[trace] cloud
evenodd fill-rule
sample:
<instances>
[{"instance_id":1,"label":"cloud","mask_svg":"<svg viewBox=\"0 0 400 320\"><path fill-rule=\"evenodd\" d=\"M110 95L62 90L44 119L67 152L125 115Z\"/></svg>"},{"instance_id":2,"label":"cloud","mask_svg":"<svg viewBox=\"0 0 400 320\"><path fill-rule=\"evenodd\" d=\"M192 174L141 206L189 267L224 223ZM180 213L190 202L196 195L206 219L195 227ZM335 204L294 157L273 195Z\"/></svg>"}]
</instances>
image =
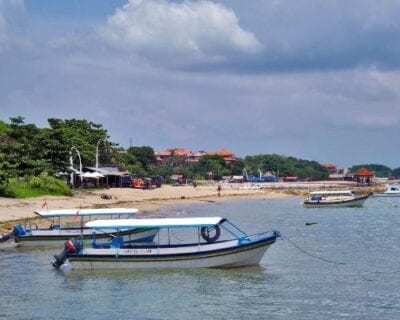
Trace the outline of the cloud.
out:
<instances>
[{"instance_id":1,"label":"cloud","mask_svg":"<svg viewBox=\"0 0 400 320\"><path fill-rule=\"evenodd\" d=\"M240 15L241 24L254 32L257 38L266 48L264 54L250 61L243 62L241 66L236 64L232 65L228 62L223 68L239 70L243 72L286 72L314 70L331 70L374 67L383 69L400 68L400 18L400 2L396 0L354 0L350 1L280 0L251 0L251 7L247 2L240 0L220 0L223 4L227 4Z\"/></svg>"},{"instance_id":2,"label":"cloud","mask_svg":"<svg viewBox=\"0 0 400 320\"><path fill-rule=\"evenodd\" d=\"M375 2L365 1L372 8L359 7L359 14L346 2L333 1L309 2L302 0L298 2L253 0L250 7L249 2L230 0L224 4L207 1L151 1L130 1L105 20L82 20L40 18L26 11L26 33L21 32L18 40L26 39L32 46L11 46L0 54L0 117L4 120L17 115L25 116L27 121L43 127L49 117L83 118L103 124L109 131L113 140L127 146L131 136L134 145L150 145L157 149L173 147L213 150L223 147L231 149L239 155L274 152L327 162L353 164L359 162L381 162L399 167L393 137L400 136L400 72L395 66L395 59L384 60L393 54L386 40L389 34L396 35L398 22L390 11L396 12L394 2L384 1L374 17ZM7 44L15 37L15 21L1 9L1 17L7 17ZM374 30L382 30L382 51L371 50L379 45L368 36ZM371 48L369 55L376 58L367 60L361 51L367 47ZM246 41L235 35L244 31ZM204 32L210 27L216 32ZM198 48L189 45L191 40ZM144 37L138 38L136 31Z\"/></svg>"},{"instance_id":3,"label":"cloud","mask_svg":"<svg viewBox=\"0 0 400 320\"><path fill-rule=\"evenodd\" d=\"M157 61L163 61L188 58L193 62L198 61L217 61L224 60L227 56L258 53L262 46L253 34L241 28L236 14L230 9L220 4L205 0L197 1L185 1L181 3L171 2L164 0L130 0L127 4L116 10L115 14L108 18L106 24L98 29L100 37L119 50L124 49L131 53L135 53Z\"/></svg>"}]
</instances>

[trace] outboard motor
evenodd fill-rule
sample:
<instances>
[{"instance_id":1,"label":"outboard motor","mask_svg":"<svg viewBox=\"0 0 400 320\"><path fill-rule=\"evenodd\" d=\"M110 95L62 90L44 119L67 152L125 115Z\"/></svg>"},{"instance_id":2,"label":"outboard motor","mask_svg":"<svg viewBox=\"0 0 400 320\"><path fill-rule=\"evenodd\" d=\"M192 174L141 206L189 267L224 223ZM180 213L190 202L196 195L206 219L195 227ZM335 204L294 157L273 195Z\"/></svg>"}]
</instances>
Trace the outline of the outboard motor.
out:
<instances>
[{"instance_id":1,"label":"outboard motor","mask_svg":"<svg viewBox=\"0 0 400 320\"><path fill-rule=\"evenodd\" d=\"M62 264L67 260L68 254L78 252L80 249L80 244L76 239L72 239L65 242L65 246L62 252L58 255L54 255L55 261L54 259L51 263L54 268L60 268Z\"/></svg>"},{"instance_id":2,"label":"outboard motor","mask_svg":"<svg viewBox=\"0 0 400 320\"><path fill-rule=\"evenodd\" d=\"M0 238L0 243L5 242L12 238L14 238L15 234L15 229L14 227L11 231L5 234L1 237Z\"/></svg>"},{"instance_id":3,"label":"outboard motor","mask_svg":"<svg viewBox=\"0 0 400 320\"><path fill-rule=\"evenodd\" d=\"M18 224L14 226L11 231L5 234L1 237L0 238L0 243L8 241L8 240L13 238L17 238L17 237L25 234L25 230L24 229L21 225Z\"/></svg>"}]
</instances>

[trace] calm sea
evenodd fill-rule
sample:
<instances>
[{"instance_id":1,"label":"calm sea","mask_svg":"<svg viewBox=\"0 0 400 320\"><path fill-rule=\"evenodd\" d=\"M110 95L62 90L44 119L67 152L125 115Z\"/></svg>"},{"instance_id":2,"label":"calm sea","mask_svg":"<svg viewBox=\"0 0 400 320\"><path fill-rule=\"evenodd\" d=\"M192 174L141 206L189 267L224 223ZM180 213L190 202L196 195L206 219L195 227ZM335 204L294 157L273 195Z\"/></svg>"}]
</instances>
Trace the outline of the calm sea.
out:
<instances>
[{"instance_id":1,"label":"calm sea","mask_svg":"<svg viewBox=\"0 0 400 320\"><path fill-rule=\"evenodd\" d=\"M278 241L267 251L259 267L224 270L205 269L199 270L92 272L73 271L68 273L52 270L49 263L53 254L61 250L32 250L22 249L0 253L0 319L193 319L395 319L400 317L400 199L368 199L364 208L348 208L306 209L301 207L299 198L269 200L238 200L227 202L177 207L159 212L154 215L205 216L225 216L250 233L274 229L281 231L290 241L282 239ZM305 222L318 222L306 227ZM326 259L333 262L323 261L315 257Z\"/></svg>"}]
</instances>

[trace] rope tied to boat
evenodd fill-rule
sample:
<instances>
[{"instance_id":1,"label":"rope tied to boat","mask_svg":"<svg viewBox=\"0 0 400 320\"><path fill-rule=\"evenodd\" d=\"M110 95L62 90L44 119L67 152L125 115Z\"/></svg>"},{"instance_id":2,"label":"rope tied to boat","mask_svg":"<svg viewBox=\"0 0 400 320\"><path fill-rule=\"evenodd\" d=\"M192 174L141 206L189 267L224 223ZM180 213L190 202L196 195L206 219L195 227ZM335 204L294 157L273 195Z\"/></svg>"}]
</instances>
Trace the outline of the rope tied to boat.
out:
<instances>
[{"instance_id":1,"label":"rope tied to boat","mask_svg":"<svg viewBox=\"0 0 400 320\"><path fill-rule=\"evenodd\" d=\"M315 259L316 259L329 263L340 265L345 265L346 263L332 260L317 256L309 252L302 248L293 241L288 238L287 236L282 233L280 235L282 239L285 239L293 246L298 250L303 253Z\"/></svg>"}]
</instances>

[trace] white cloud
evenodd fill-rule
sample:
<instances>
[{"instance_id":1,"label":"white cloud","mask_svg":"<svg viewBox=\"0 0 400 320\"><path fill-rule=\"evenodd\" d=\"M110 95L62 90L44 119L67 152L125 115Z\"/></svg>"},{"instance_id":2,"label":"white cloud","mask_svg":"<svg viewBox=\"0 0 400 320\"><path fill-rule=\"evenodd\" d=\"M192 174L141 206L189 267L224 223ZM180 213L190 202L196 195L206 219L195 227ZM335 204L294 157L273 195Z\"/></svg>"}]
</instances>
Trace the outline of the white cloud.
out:
<instances>
[{"instance_id":1,"label":"white cloud","mask_svg":"<svg viewBox=\"0 0 400 320\"><path fill-rule=\"evenodd\" d=\"M185 1L181 3L170 3L165 0L130 0L127 4L117 10L113 16L109 17L106 24L98 30L101 37L106 41L119 49L124 48L147 57L161 59L175 57L181 58L187 56L192 59L213 58L218 60L230 55L255 53L261 50L261 45L253 34L241 28L237 17L232 10L220 4L205 0L197 1Z\"/></svg>"},{"instance_id":2,"label":"white cloud","mask_svg":"<svg viewBox=\"0 0 400 320\"><path fill-rule=\"evenodd\" d=\"M127 146L131 136L135 145L150 145L158 149L179 146L197 149L215 150L224 147L234 150L239 155L274 152L329 162L381 162L398 166L398 156L393 147L393 137L400 136L400 70L365 67L325 71L301 69L297 72L245 72L252 53L261 49L258 40L250 33L243 30L241 25L251 25L251 30L258 30L257 38L262 40L264 31L268 52L255 57L254 61L264 60L274 65L273 50L277 45L267 39L282 39L295 46L305 43L305 37L330 39L325 32L314 34L310 26L326 27L322 24L308 22L308 16L290 16L284 19L274 11L268 16L243 1L234 11L241 14L241 24L233 11L227 8L234 0L226 1L226 6L207 1L170 3L165 0L131 1L119 9L93 35L91 27L93 23L85 22L76 33L71 30L71 20L30 19L30 13L26 12L25 28L18 28L15 10L8 14L13 4L22 2L0 0L0 32L7 31L7 49L2 52L0 43L0 115L3 120L19 115L43 127L48 117L83 118L103 124L109 130L113 140ZM163 58L163 66L184 61L189 66L199 61L212 61L216 57L226 58L234 73L212 66L208 69L197 68L196 72L160 67L156 62ZM293 8L289 6L291 13L300 12L301 6ZM30 41L31 46L20 45L22 40ZM245 55L245 59L238 59L239 54ZM303 27L300 20L305 20Z\"/></svg>"}]
</instances>

